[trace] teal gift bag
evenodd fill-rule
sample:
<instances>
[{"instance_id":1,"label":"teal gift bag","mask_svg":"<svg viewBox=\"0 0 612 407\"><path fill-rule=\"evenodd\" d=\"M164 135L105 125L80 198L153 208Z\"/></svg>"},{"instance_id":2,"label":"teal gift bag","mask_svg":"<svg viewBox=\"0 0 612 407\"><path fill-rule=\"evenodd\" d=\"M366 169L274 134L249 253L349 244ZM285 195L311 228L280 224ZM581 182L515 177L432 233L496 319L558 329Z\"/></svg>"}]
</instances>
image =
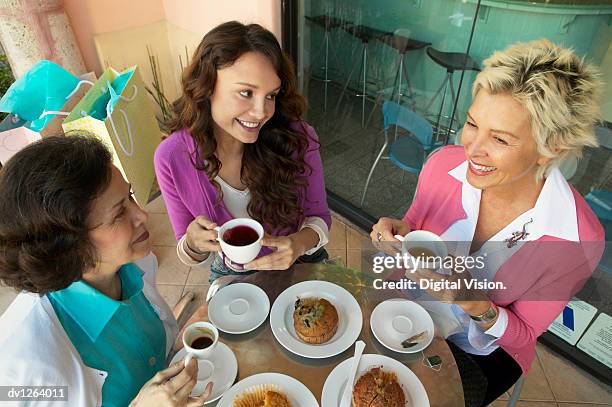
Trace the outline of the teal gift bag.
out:
<instances>
[{"instance_id":1,"label":"teal gift bag","mask_svg":"<svg viewBox=\"0 0 612 407\"><path fill-rule=\"evenodd\" d=\"M28 72L12 84L0 101L0 111L12 114L26 121L24 127L40 133L56 115L67 116L70 112L65 107L68 101L73 98L83 84L93 85L93 81L80 79L52 61L43 60L34 65Z\"/></svg>"}]
</instances>

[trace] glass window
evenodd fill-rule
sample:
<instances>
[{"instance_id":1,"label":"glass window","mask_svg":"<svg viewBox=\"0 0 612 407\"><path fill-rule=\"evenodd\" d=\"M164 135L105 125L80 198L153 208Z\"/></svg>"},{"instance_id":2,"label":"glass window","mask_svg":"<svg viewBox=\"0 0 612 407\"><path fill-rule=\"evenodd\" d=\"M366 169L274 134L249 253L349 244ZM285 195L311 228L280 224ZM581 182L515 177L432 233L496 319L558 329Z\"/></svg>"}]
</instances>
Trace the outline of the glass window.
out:
<instances>
[{"instance_id":1,"label":"glass window","mask_svg":"<svg viewBox=\"0 0 612 407\"><path fill-rule=\"evenodd\" d=\"M609 190L612 182L612 137L608 122L612 121L612 30L611 26L612 6L605 0L570 1L566 0L507 1L489 0L304 0L300 2L298 57L300 83L309 103L307 119L319 134L328 190L374 218L385 216L401 217L409 206L414 194L419 169L427 156L441 144L459 143L459 134L471 102L471 86L482 61L494 51L520 41L547 38L560 45L569 47L600 67L607 83L603 107L605 121L597 131L603 147L587 150L582 160L565 163L564 170L578 190L585 196L593 189ZM390 126L385 137L383 108L386 101L388 122L394 119L394 102L408 110L409 120L405 128Z\"/></svg>"}]
</instances>

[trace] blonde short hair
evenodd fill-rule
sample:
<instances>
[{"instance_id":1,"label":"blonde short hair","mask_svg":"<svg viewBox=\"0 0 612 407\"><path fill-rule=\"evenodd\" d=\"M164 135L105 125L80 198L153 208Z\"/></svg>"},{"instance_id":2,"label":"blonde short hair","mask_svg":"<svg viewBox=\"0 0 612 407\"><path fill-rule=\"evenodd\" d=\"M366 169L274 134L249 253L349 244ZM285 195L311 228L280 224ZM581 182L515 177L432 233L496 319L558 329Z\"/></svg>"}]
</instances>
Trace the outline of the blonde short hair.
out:
<instances>
[{"instance_id":1,"label":"blonde short hair","mask_svg":"<svg viewBox=\"0 0 612 407\"><path fill-rule=\"evenodd\" d=\"M570 49L560 47L545 39L524 43L517 43L502 51L496 51L483 62L484 68L477 76L473 85L472 94L474 98L481 89L485 89L494 94L509 93L528 110L531 116L531 128L540 154L553 159L549 163L538 170L537 176L539 180L546 175L550 168L569 156L580 157L585 146L597 147L598 143L594 132L594 125L600 118L599 99L602 87L597 70L578 56Z\"/></svg>"}]
</instances>

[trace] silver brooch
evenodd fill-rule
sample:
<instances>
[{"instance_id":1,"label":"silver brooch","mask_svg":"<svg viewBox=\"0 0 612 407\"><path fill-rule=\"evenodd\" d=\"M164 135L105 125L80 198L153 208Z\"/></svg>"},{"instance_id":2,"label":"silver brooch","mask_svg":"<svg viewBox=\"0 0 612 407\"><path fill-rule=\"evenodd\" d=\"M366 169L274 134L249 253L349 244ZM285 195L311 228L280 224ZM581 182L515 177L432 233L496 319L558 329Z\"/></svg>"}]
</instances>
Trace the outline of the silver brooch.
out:
<instances>
[{"instance_id":1,"label":"silver brooch","mask_svg":"<svg viewBox=\"0 0 612 407\"><path fill-rule=\"evenodd\" d=\"M522 231L518 231L512 232L512 236L504 240L507 244L507 247L510 248L514 247L518 242L520 240L522 240L526 238L529 234L526 230L526 226L534 221L531 218L529 221L525 223L522 227Z\"/></svg>"}]
</instances>

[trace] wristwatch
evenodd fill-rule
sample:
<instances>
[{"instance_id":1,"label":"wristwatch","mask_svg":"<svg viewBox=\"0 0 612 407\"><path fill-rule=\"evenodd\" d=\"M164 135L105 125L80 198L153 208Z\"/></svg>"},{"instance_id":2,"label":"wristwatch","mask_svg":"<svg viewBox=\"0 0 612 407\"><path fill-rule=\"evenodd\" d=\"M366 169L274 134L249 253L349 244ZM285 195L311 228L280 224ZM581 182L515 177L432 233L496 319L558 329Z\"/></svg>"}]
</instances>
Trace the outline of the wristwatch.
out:
<instances>
[{"instance_id":1,"label":"wristwatch","mask_svg":"<svg viewBox=\"0 0 612 407\"><path fill-rule=\"evenodd\" d=\"M498 313L497 309L493 303L490 303L490 305L489 309L482 314L475 316L470 315L471 319L479 323L489 323L491 322L497 317Z\"/></svg>"}]
</instances>

